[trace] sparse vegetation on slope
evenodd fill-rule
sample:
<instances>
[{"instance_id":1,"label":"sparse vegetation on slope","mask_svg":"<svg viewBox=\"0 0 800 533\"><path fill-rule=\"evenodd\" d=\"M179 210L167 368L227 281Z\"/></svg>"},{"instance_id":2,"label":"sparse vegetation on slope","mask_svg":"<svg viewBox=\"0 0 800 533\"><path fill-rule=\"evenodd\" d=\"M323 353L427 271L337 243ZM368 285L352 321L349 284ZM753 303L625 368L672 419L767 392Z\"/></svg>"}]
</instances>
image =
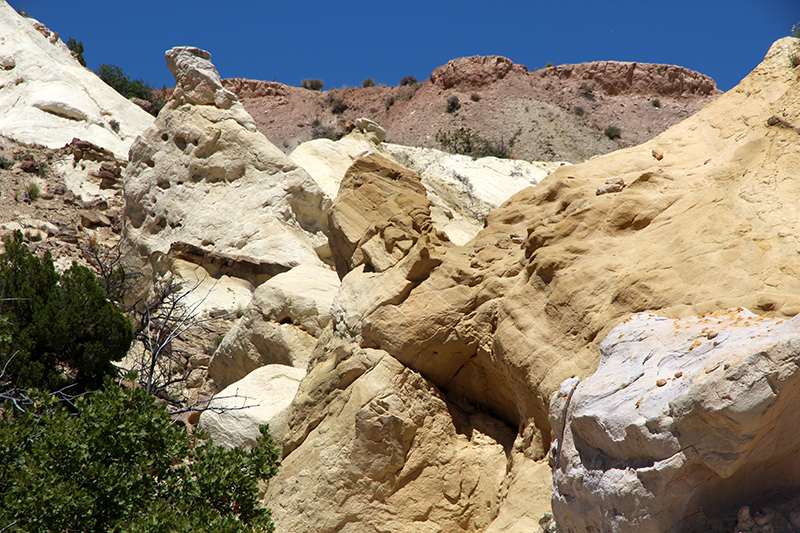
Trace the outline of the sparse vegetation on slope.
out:
<instances>
[{"instance_id":1,"label":"sparse vegetation on slope","mask_svg":"<svg viewBox=\"0 0 800 533\"><path fill-rule=\"evenodd\" d=\"M497 142L493 142L474 131L469 128L463 127L450 132L439 130L436 135L436 140L444 151L464 155L468 155L474 158L487 157L510 158L513 148L522 130L518 130L506 143L502 138Z\"/></svg>"}]
</instances>

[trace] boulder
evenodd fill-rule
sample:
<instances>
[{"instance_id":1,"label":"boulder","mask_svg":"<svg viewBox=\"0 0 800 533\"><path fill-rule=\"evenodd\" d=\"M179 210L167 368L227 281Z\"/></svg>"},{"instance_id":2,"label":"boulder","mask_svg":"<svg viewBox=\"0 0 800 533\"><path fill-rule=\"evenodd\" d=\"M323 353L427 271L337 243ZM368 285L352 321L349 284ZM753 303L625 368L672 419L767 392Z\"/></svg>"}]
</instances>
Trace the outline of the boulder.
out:
<instances>
[{"instance_id":1,"label":"boulder","mask_svg":"<svg viewBox=\"0 0 800 533\"><path fill-rule=\"evenodd\" d=\"M43 145L52 148L59 148L69 143L75 137L110 150L117 158L126 159L133 140L153 124L154 118L118 93L89 70L80 65L57 35L32 18L21 17L7 2L0 2L0 66L0 134L20 142Z\"/></svg>"},{"instance_id":2,"label":"boulder","mask_svg":"<svg viewBox=\"0 0 800 533\"><path fill-rule=\"evenodd\" d=\"M297 165L306 170L309 174L330 199L335 199L338 193L340 184L347 170L358 158L374 152L383 153L382 149L359 130L355 130L338 141L322 138L303 143L293 150L289 156Z\"/></svg>"},{"instance_id":3,"label":"boulder","mask_svg":"<svg viewBox=\"0 0 800 533\"><path fill-rule=\"evenodd\" d=\"M209 365L209 374L216 384L223 387L244 377L250 372L263 365L277 363L305 369L317 340L331 320L331 307L339 285L338 275L330 269L307 265L300 265L287 272L276 275L258 287L254 293L248 309L227 334L213 356Z\"/></svg>"},{"instance_id":4,"label":"boulder","mask_svg":"<svg viewBox=\"0 0 800 533\"><path fill-rule=\"evenodd\" d=\"M391 144L383 144L385 152L401 165L418 173L430 199L433 222L437 229L443 230L454 243L464 245L483 229L485 216L519 191L537 184L549 174L568 163L562 162L532 162L515 159L504 159L493 157L474 158L464 155L452 154L429 148L409 147Z\"/></svg>"},{"instance_id":5,"label":"boulder","mask_svg":"<svg viewBox=\"0 0 800 533\"><path fill-rule=\"evenodd\" d=\"M329 201L309 176L257 131L252 120L233 94L223 88L208 53L195 48L181 47L167 51L167 61L177 83L173 98L161 111L154 127L146 131L131 147L130 162L123 175L126 225L125 237L142 256L151 260L158 271L175 241L199 250L194 256L240 257L242 261L223 261L228 274L250 280L253 264L281 265L279 272L303 263L325 268L329 256L326 232Z\"/></svg>"},{"instance_id":6,"label":"boulder","mask_svg":"<svg viewBox=\"0 0 800 533\"><path fill-rule=\"evenodd\" d=\"M800 488L800 470L793 467L800 459L796 436L800 428L800 413L796 408L797 392L800 388L800 316L789 320L756 315L740 308L681 319L671 319L647 313L638 313L610 331L600 346L602 356L597 371L578 385L575 379L565 383L551 401L550 415L555 437L551 450L554 472L553 512L559 531L607 531L647 533L708 530L713 521L734 518L742 505L780 488L785 491Z\"/></svg>"},{"instance_id":7,"label":"boulder","mask_svg":"<svg viewBox=\"0 0 800 533\"><path fill-rule=\"evenodd\" d=\"M362 264L375 271L381 272L392 266L404 256L422 234L430 231L430 205L418 175L377 154L371 154L357 160L347 171L340 186L340 191L329 213L330 243L337 271L341 277L354 268Z\"/></svg>"},{"instance_id":8,"label":"boulder","mask_svg":"<svg viewBox=\"0 0 800 533\"><path fill-rule=\"evenodd\" d=\"M214 396L199 419L199 427L206 432L215 444L228 448L247 448L256 444L256 440L260 435L259 425L269 425L273 418L290 404L305 373L303 369L277 364L271 364L259 368L240 380L231 384Z\"/></svg>"},{"instance_id":9,"label":"boulder","mask_svg":"<svg viewBox=\"0 0 800 533\"><path fill-rule=\"evenodd\" d=\"M387 143L377 144L377 139L367 137L377 125L360 118L355 131L335 142L328 139L318 139L301 144L290 155L292 160L307 171L331 199L335 198L347 169L359 158L372 153L377 153L419 174L429 200L433 224L457 244L464 244L471 239L482 229L485 215L522 189L535 185L547 175L567 163L551 162L536 162L488 157L474 159L469 156L452 154L429 148L409 147Z\"/></svg>"}]
</instances>

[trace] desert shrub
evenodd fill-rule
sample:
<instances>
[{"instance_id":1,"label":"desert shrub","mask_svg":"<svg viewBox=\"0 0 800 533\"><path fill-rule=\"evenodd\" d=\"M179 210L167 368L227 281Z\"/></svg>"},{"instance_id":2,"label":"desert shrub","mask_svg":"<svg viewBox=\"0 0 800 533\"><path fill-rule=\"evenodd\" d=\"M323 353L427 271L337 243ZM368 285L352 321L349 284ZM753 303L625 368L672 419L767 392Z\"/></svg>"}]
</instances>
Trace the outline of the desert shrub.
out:
<instances>
[{"instance_id":1,"label":"desert shrub","mask_svg":"<svg viewBox=\"0 0 800 533\"><path fill-rule=\"evenodd\" d=\"M140 388L120 388L107 379L103 389L82 396L69 403L35 391L26 392L23 410L9 402L0 411L0 531L57 533L110 531L132 533L270 532L274 530L269 510L259 506L258 481L274 476L279 466L279 452L263 426L258 445L250 450L226 450L201 441L175 424L166 411Z\"/></svg>"},{"instance_id":2,"label":"desert shrub","mask_svg":"<svg viewBox=\"0 0 800 533\"><path fill-rule=\"evenodd\" d=\"M574 109L574 111L575 115L579 117L583 116L585 112L584 108L580 106L576 106Z\"/></svg>"},{"instance_id":3,"label":"desert shrub","mask_svg":"<svg viewBox=\"0 0 800 533\"><path fill-rule=\"evenodd\" d=\"M794 53L790 53L789 56L790 66L793 68L797 67L800 63L800 54Z\"/></svg>"},{"instance_id":4,"label":"desert shrub","mask_svg":"<svg viewBox=\"0 0 800 533\"><path fill-rule=\"evenodd\" d=\"M319 91L323 88L324 84L323 80L317 79L303 79L301 83L302 87L311 90Z\"/></svg>"},{"instance_id":5,"label":"desert shrub","mask_svg":"<svg viewBox=\"0 0 800 533\"><path fill-rule=\"evenodd\" d=\"M797 38L800 38L800 22L798 22L798 23L794 25L790 34L790 36Z\"/></svg>"},{"instance_id":6,"label":"desert shrub","mask_svg":"<svg viewBox=\"0 0 800 533\"><path fill-rule=\"evenodd\" d=\"M521 133L521 129L517 130L507 143L501 138L499 142L493 142L467 127L462 127L450 132L440 130L435 134L435 139L440 145L443 150L452 153L471 156L477 158L491 156L501 158L510 158L512 150L518 138Z\"/></svg>"},{"instance_id":7,"label":"desert shrub","mask_svg":"<svg viewBox=\"0 0 800 533\"><path fill-rule=\"evenodd\" d=\"M470 96L471 101L475 102L479 102L481 99L481 97L479 93L475 92L473 92Z\"/></svg>"},{"instance_id":8,"label":"desert shrub","mask_svg":"<svg viewBox=\"0 0 800 533\"><path fill-rule=\"evenodd\" d=\"M153 104L152 114L157 115L160 110L164 107L165 103L161 95L164 93L157 94L155 88L141 80L131 80L128 74L124 73L120 67L113 65L100 65L95 72L103 81L123 96L127 98L139 98L147 101Z\"/></svg>"},{"instance_id":9,"label":"desert shrub","mask_svg":"<svg viewBox=\"0 0 800 533\"><path fill-rule=\"evenodd\" d=\"M350 107L349 104L341 99L336 98L331 101L331 112L334 114L340 115Z\"/></svg>"},{"instance_id":10,"label":"desert shrub","mask_svg":"<svg viewBox=\"0 0 800 533\"><path fill-rule=\"evenodd\" d=\"M82 66L86 67L86 62L83 56L84 50L84 46L82 42L77 41L73 38L69 38L66 44L70 51L74 54L76 58Z\"/></svg>"},{"instance_id":11,"label":"desert shrub","mask_svg":"<svg viewBox=\"0 0 800 533\"><path fill-rule=\"evenodd\" d=\"M27 187L26 191L27 193L27 197L32 201L36 201L39 197L41 192L40 189L36 183L30 183Z\"/></svg>"},{"instance_id":12,"label":"desert shrub","mask_svg":"<svg viewBox=\"0 0 800 533\"><path fill-rule=\"evenodd\" d=\"M33 387L56 390L73 383L79 389L98 388L105 376L114 374L115 370L111 362L121 360L127 352L132 340L132 328L128 319L107 299L104 291L90 270L75 263L62 274L56 272L52 258L48 252L42 259L33 255L23 241L22 233L17 231L5 241L5 251L0 257L0 369L5 369L5 378L20 388Z\"/></svg>"},{"instance_id":13,"label":"desert shrub","mask_svg":"<svg viewBox=\"0 0 800 533\"><path fill-rule=\"evenodd\" d=\"M595 90L595 85L591 83L586 82L582 82L584 83L581 83L580 88L581 92L586 93L591 93Z\"/></svg>"},{"instance_id":14,"label":"desert shrub","mask_svg":"<svg viewBox=\"0 0 800 533\"><path fill-rule=\"evenodd\" d=\"M621 137L621 132L619 128L615 126L609 126L605 128L604 133L608 138L612 140Z\"/></svg>"},{"instance_id":15,"label":"desert shrub","mask_svg":"<svg viewBox=\"0 0 800 533\"><path fill-rule=\"evenodd\" d=\"M447 103L446 111L449 113L453 113L458 110L461 106L459 99L457 95L453 94L448 97L446 101Z\"/></svg>"},{"instance_id":16,"label":"desert shrub","mask_svg":"<svg viewBox=\"0 0 800 533\"><path fill-rule=\"evenodd\" d=\"M371 78L367 78L362 81L361 87L364 88L372 87L376 86L375 80Z\"/></svg>"},{"instance_id":17,"label":"desert shrub","mask_svg":"<svg viewBox=\"0 0 800 533\"><path fill-rule=\"evenodd\" d=\"M14 164L13 160L9 159L4 156L0 156L0 169L6 170L11 169L14 165Z\"/></svg>"},{"instance_id":18,"label":"desert shrub","mask_svg":"<svg viewBox=\"0 0 800 533\"><path fill-rule=\"evenodd\" d=\"M134 97L149 101L153 99L152 92L154 88L142 80L131 80L128 74L124 73L120 67L113 65L100 65L95 72L104 82L113 88L124 97L129 98Z\"/></svg>"},{"instance_id":19,"label":"desert shrub","mask_svg":"<svg viewBox=\"0 0 800 533\"><path fill-rule=\"evenodd\" d=\"M550 68L554 66L555 65L551 62L549 62L543 67L546 68Z\"/></svg>"},{"instance_id":20,"label":"desert shrub","mask_svg":"<svg viewBox=\"0 0 800 533\"><path fill-rule=\"evenodd\" d=\"M385 108L387 111L394 105L395 101L395 97L394 96L390 96L385 99L384 105L385 103Z\"/></svg>"},{"instance_id":21,"label":"desert shrub","mask_svg":"<svg viewBox=\"0 0 800 533\"><path fill-rule=\"evenodd\" d=\"M660 100L658 99L654 99L649 103L655 108L660 108L661 106Z\"/></svg>"},{"instance_id":22,"label":"desert shrub","mask_svg":"<svg viewBox=\"0 0 800 533\"><path fill-rule=\"evenodd\" d=\"M412 85L416 85L419 83L417 78L415 76L411 75L407 75L401 79L399 85L402 86Z\"/></svg>"}]
</instances>

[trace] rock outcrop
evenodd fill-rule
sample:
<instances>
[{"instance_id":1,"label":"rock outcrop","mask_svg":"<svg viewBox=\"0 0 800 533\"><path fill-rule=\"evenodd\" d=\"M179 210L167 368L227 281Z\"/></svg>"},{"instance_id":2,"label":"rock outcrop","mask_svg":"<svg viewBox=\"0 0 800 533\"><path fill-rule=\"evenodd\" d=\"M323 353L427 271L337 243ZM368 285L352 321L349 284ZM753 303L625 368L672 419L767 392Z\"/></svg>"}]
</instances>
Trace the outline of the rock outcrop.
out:
<instances>
[{"instance_id":1,"label":"rock outcrop","mask_svg":"<svg viewBox=\"0 0 800 533\"><path fill-rule=\"evenodd\" d=\"M92 72L79 64L59 36L34 19L22 17L5 1L0 2L0 134L20 142L37 144L52 148L60 148L77 138L110 150L117 158L125 160L133 140L153 124L153 117L115 91Z\"/></svg>"},{"instance_id":2,"label":"rock outcrop","mask_svg":"<svg viewBox=\"0 0 800 533\"><path fill-rule=\"evenodd\" d=\"M574 65L560 65L536 71L533 76L544 79L571 80L575 83L586 84L583 90L598 91L612 96L628 93L647 94L655 96L712 95L718 92L715 82L710 77L682 67L672 65L608 61L599 61Z\"/></svg>"},{"instance_id":3,"label":"rock outcrop","mask_svg":"<svg viewBox=\"0 0 800 533\"><path fill-rule=\"evenodd\" d=\"M519 191L537 184L547 175L567 163L561 162L533 162L516 159L504 159L493 157L473 158L469 156L452 154L429 148L408 147L394 144L383 144L384 149L395 161L419 174L431 202L432 219L436 228L444 231L453 242L463 246L483 228L485 216Z\"/></svg>"},{"instance_id":4,"label":"rock outcrop","mask_svg":"<svg viewBox=\"0 0 800 533\"><path fill-rule=\"evenodd\" d=\"M503 79L512 71L519 73L527 73L528 69L524 66L515 64L507 58L499 56L473 56L451 60L446 64L437 68L431 73L430 80L436 86L442 89L456 88L462 90L475 90Z\"/></svg>"},{"instance_id":5,"label":"rock outcrop","mask_svg":"<svg viewBox=\"0 0 800 533\"><path fill-rule=\"evenodd\" d=\"M553 511L559 531L607 531L653 533L709 530L713 519L734 517L741 506L776 490L800 487L800 474L793 466L800 458L795 436L800 423L796 402L800 383L800 316L789 321L757 315L742 309L674 320L642 312L614 328L600 345L602 356L597 372L578 385L575 379L565 383L552 401L550 415L555 440L550 453L554 466Z\"/></svg>"},{"instance_id":6,"label":"rock outcrop","mask_svg":"<svg viewBox=\"0 0 800 533\"><path fill-rule=\"evenodd\" d=\"M268 364L279 364L288 365L305 370L311 357L311 353L319 337L331 321L331 307L339 285L339 280L335 272L328 268L308 265L300 265L287 272L276 275L255 289L248 309L224 338L214 354L209 365L209 375L219 387L224 387L243 378L252 371Z\"/></svg>"},{"instance_id":7,"label":"rock outcrop","mask_svg":"<svg viewBox=\"0 0 800 533\"><path fill-rule=\"evenodd\" d=\"M380 142L380 136L371 131L381 127L364 119L352 132L339 140L319 139L303 143L290 154L290 158L307 171L329 197L335 198L347 170L359 158L372 153L376 153L418 173L430 202L431 216L434 226L448 235L453 242L462 245L472 239L483 227L485 215L520 190L536 184L548 174L567 163L536 162L490 157L475 159L469 156L451 154L434 149L409 147Z\"/></svg>"},{"instance_id":8,"label":"rock outcrop","mask_svg":"<svg viewBox=\"0 0 800 533\"><path fill-rule=\"evenodd\" d=\"M369 531L377 508L393 517L392 531L455 531L454 516L432 512L411 518L395 495L416 491L415 502L439 493L420 475L407 483L407 461L386 459L396 477L378 493L368 471L350 469L357 442L356 414L374 398L397 395L397 407L382 407L385 421L410 411L410 390L398 386L414 375L415 391L431 384L457 427L458 413L482 414L514 437L503 449L505 460L501 469L481 469L501 478L490 523L480 522L486 531L515 531L515 524L535 525L548 508L547 463L552 437L548 415L550 398L566 378L588 376L598 367L599 344L618 323L638 312L653 311L670 318L686 317L733 307L745 307L781 320L800 312L800 228L797 221L797 132L767 119L778 114L786 124L800 124L797 76L785 59L794 40L776 42L762 64L737 87L699 113L643 145L556 170L535 187L525 189L486 216L486 228L464 247L458 247L434 230L420 181L372 154L350 169L331 212L333 251L342 283L333 305L331 329L321 336L297 396L288 410L284 440L284 468L267 495L287 529ZM386 390L363 378L382 365L398 369ZM395 427L417 427L413 443L422 442L427 431L412 418ZM625 187L597 196L597 188L618 178ZM398 429L395 446L381 448L406 450ZM329 435L337 444L317 454ZM390 200L398 203L388 214L379 211ZM314 514L302 511L314 497ZM467 483L469 469L463 469L460 485ZM323 495L314 487L336 487ZM394 239L394 229L408 239ZM368 217L365 205L377 207Z\"/></svg>"},{"instance_id":9,"label":"rock outcrop","mask_svg":"<svg viewBox=\"0 0 800 533\"><path fill-rule=\"evenodd\" d=\"M200 415L199 427L206 432L215 444L228 448L253 446L260 435L259 425L270 425L280 412L288 406L294 397L301 379L305 376L305 371L299 368L277 364L269 364L255 370L242 379L231 384L222 390L205 406L206 410Z\"/></svg>"},{"instance_id":10,"label":"rock outcrop","mask_svg":"<svg viewBox=\"0 0 800 533\"><path fill-rule=\"evenodd\" d=\"M234 94L223 88L207 52L195 48L181 47L167 51L167 62L177 81L172 100L161 111L154 127L146 131L131 148L131 159L124 175L126 237L140 254L162 270L169 267L169 252L174 243L200 250L196 255L201 257L211 253L228 257L224 264L228 275L237 276L237 257L245 258L239 276L248 280L253 263L271 264L283 271L300 264L324 266L329 257L326 232L326 210L330 202L305 171L299 168L261 134ZM203 265L198 277L216 277L217 273Z\"/></svg>"}]
</instances>

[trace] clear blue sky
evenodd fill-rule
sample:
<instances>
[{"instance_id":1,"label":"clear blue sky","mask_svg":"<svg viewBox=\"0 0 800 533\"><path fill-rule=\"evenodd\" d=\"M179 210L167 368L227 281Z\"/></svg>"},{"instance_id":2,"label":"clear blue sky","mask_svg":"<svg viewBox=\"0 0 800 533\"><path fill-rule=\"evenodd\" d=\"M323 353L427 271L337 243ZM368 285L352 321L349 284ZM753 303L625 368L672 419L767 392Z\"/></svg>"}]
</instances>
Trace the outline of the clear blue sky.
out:
<instances>
[{"instance_id":1,"label":"clear blue sky","mask_svg":"<svg viewBox=\"0 0 800 533\"><path fill-rule=\"evenodd\" d=\"M406 74L425 80L436 67L455 57L497 54L534 69L551 62L555 64L610 60L676 64L712 76L723 91L731 88L759 63L772 42L789 34L794 23L800 22L800 0L547 1L327 0L190 0L103 0L9 0L13 7L27 11L66 40L71 37L84 43L88 67L94 69L100 64L116 64L135 79L142 79L157 87L175 84L164 60L164 51L176 45L192 45L208 50L221 76L271 80L298 86L303 78L320 78L326 87L357 86L368 76L383 84L394 85Z\"/></svg>"}]
</instances>

